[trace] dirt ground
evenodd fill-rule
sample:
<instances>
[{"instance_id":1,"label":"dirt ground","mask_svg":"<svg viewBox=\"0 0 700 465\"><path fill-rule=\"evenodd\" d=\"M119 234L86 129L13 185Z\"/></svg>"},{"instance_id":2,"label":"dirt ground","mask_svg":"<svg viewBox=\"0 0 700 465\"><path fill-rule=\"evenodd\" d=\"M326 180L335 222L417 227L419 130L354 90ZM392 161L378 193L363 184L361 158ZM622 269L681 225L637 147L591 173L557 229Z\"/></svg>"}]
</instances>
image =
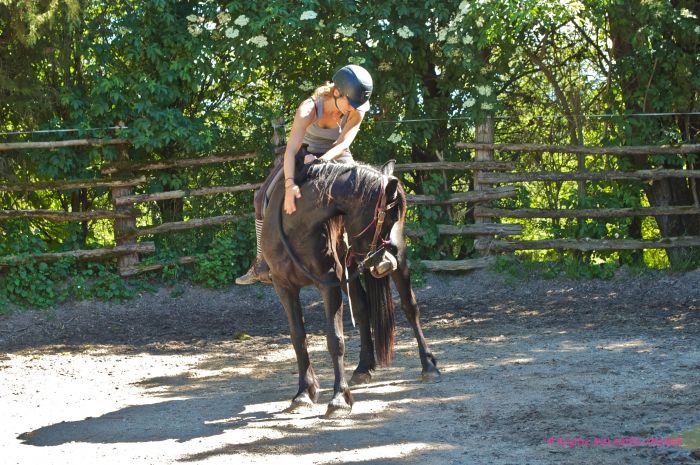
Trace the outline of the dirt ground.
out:
<instances>
[{"instance_id":1,"label":"dirt ground","mask_svg":"<svg viewBox=\"0 0 700 465\"><path fill-rule=\"evenodd\" d=\"M371 383L353 390L356 403L349 418L328 420L322 417L332 392L332 368L325 348L323 308L314 289L303 291L311 357L322 384L320 404L305 413L282 413L296 391L296 364L287 333L286 320L271 287L257 286L210 290L187 286L181 289L164 289L124 303L80 302L65 304L48 312L28 311L0 318L0 449L3 464L169 464L173 463L394 464L645 464L700 463L700 270L682 274L657 273L634 277L623 271L611 281L532 280L515 282L488 271L456 276L427 275L425 286L416 290L428 339L443 375L439 383L421 384L417 345L401 312L398 317L396 357L393 366L376 371ZM346 313L347 369L349 375L358 361L359 336Z\"/></svg>"}]
</instances>

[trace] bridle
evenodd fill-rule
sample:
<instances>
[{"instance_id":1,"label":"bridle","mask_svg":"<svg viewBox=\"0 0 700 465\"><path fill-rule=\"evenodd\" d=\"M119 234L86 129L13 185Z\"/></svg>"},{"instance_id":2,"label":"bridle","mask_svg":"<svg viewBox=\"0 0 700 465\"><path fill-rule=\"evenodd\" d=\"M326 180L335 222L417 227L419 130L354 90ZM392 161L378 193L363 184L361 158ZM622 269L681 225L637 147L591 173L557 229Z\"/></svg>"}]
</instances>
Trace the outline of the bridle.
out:
<instances>
[{"instance_id":1,"label":"bridle","mask_svg":"<svg viewBox=\"0 0 700 465\"><path fill-rule=\"evenodd\" d=\"M354 239L359 238L364 234L375 224L374 232L369 251L364 255L364 259L358 265L363 268L372 262L372 259L378 256L381 256L380 252L383 252L386 246L390 244L390 240L382 239L382 244L378 249L377 247L380 237L381 232L387 212L397 205L398 198L387 205L386 191L387 183L387 176L382 174L382 180L379 197L375 209L375 213L372 221L358 234L352 237ZM361 256L363 253L356 253L349 250L346 260L346 266L351 266L354 256Z\"/></svg>"},{"instance_id":2,"label":"bridle","mask_svg":"<svg viewBox=\"0 0 700 465\"><path fill-rule=\"evenodd\" d=\"M326 281L316 276L307 269L298 258L293 250L283 229L283 205L280 206L278 217L278 225L281 241L285 250L293 262L302 272L305 276L318 285L329 287L337 287L345 285L358 277L362 272L375 264L382 256L390 240L381 239L381 246L378 247L381 231L385 221L386 213L397 205L399 201L398 198L387 204L386 193L386 189L388 177L382 174L382 182L380 188L379 196L372 221L358 234L352 237L355 239L360 237L370 230L373 225L375 226L372 240L369 251L364 255L363 259L357 262L357 269L351 276L343 278L339 281ZM346 257L345 264L346 268L352 265L354 257L363 255L364 254L354 252L349 249Z\"/></svg>"}]
</instances>

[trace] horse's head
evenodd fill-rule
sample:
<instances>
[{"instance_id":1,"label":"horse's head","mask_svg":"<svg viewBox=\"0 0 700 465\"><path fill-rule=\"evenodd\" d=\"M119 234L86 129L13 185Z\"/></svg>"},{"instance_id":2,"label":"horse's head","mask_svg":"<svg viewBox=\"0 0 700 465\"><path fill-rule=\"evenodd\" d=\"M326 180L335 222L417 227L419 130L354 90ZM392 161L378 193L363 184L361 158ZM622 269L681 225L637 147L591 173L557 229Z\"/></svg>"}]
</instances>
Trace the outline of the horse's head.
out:
<instances>
[{"instance_id":1,"label":"horse's head","mask_svg":"<svg viewBox=\"0 0 700 465\"><path fill-rule=\"evenodd\" d=\"M358 204L352 213L346 214L346 227L350 241L353 257L364 264L374 277L380 278L397 269L397 253L404 248L403 235L403 225L406 207L405 194L401 187L399 180L393 174L395 161L391 160L383 165L380 170L368 170L357 176L365 175L368 193L363 197L367 200Z\"/></svg>"},{"instance_id":2,"label":"horse's head","mask_svg":"<svg viewBox=\"0 0 700 465\"><path fill-rule=\"evenodd\" d=\"M404 248L403 235L403 225L406 207L405 194L398 179L393 175L394 163L393 159L384 165L379 170L364 164L314 163L309 170L309 180L316 185L320 193L321 203L327 206L333 206L336 215L342 215L351 248L350 252L355 262L365 262L366 268L385 269L378 275L385 275L388 266L390 270L395 269L397 253Z\"/></svg>"}]
</instances>

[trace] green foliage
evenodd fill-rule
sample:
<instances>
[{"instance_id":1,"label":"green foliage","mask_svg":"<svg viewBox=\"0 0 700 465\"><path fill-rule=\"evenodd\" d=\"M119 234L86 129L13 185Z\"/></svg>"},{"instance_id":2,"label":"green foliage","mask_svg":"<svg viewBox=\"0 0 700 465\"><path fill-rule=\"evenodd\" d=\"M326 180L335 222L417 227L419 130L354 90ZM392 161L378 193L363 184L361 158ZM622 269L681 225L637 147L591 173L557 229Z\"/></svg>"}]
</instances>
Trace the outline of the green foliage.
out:
<instances>
[{"instance_id":1,"label":"green foliage","mask_svg":"<svg viewBox=\"0 0 700 465\"><path fill-rule=\"evenodd\" d=\"M6 299L19 304L40 308L46 308L64 300L69 296L69 291L64 286L64 281L69 275L70 266L68 262L64 261L51 264L40 262L30 262L12 267L0 282L0 294Z\"/></svg>"},{"instance_id":2,"label":"green foliage","mask_svg":"<svg viewBox=\"0 0 700 465\"><path fill-rule=\"evenodd\" d=\"M212 288L219 288L234 282L236 277L244 273L250 264L251 255L250 251L255 249L255 236L249 225L237 225L230 236L217 237L206 252L198 255L192 277L193 282Z\"/></svg>"},{"instance_id":3,"label":"green foliage","mask_svg":"<svg viewBox=\"0 0 700 465\"><path fill-rule=\"evenodd\" d=\"M122 300L132 298L135 294L134 289L121 277L113 271L113 266L108 266L101 264L88 264L84 266L78 266L74 261L64 259L54 263L30 262L11 267L0 281L0 300L7 302L12 302L21 306L39 308L48 308L72 298L77 299Z\"/></svg>"},{"instance_id":4,"label":"green foliage","mask_svg":"<svg viewBox=\"0 0 700 465\"><path fill-rule=\"evenodd\" d=\"M95 273L89 273L88 276L94 276L90 287L86 297L107 301L114 300L126 300L135 296L135 291L128 285L126 281L117 274L106 269L102 268ZM92 271L90 268L88 271Z\"/></svg>"},{"instance_id":5,"label":"green foliage","mask_svg":"<svg viewBox=\"0 0 700 465\"><path fill-rule=\"evenodd\" d=\"M537 261L521 256L499 256L494 266L494 270L507 276L514 281L522 281L539 278L548 279L554 279L563 277L571 279L610 279L614 277L617 265L610 263L597 263L585 262L571 255L568 255L557 261Z\"/></svg>"}]
</instances>

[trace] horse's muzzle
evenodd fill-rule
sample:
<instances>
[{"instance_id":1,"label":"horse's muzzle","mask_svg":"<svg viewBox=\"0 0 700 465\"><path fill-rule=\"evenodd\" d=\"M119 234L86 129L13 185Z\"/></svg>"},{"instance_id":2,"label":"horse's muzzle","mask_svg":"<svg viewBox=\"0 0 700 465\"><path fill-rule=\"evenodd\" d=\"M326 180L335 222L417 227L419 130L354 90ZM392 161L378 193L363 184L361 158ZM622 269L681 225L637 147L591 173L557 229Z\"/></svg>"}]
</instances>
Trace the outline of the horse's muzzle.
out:
<instances>
[{"instance_id":1,"label":"horse's muzzle","mask_svg":"<svg viewBox=\"0 0 700 465\"><path fill-rule=\"evenodd\" d=\"M381 257L374 265L370 266L369 270L373 277L379 279L384 277L388 275L397 269L397 259L388 251L385 248Z\"/></svg>"}]
</instances>

